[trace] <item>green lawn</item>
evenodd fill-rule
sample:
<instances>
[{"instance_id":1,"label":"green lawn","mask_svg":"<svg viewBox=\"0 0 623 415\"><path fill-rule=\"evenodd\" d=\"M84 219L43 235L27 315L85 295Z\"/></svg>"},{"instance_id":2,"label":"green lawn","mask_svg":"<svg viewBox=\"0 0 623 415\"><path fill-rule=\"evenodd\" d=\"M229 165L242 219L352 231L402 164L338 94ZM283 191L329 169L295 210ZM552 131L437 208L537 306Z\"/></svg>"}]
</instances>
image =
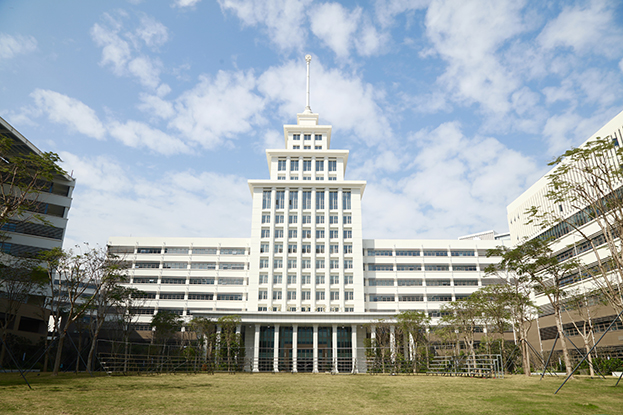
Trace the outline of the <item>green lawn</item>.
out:
<instances>
[{"instance_id":1,"label":"green lawn","mask_svg":"<svg viewBox=\"0 0 623 415\"><path fill-rule=\"evenodd\" d=\"M99 375L93 378L82 375L63 374L54 379L48 374L28 375L34 390L30 391L18 374L0 374L0 413L31 414L222 414L234 413L255 414L290 413L295 414L363 413L384 414L617 414L623 413L623 383L614 389L615 377L604 380L580 378L569 381L557 395L553 395L563 378L547 378L542 381L536 376L528 379L521 376L511 376L504 379L487 379L417 376L298 374L225 374L116 376L110 377Z\"/></svg>"}]
</instances>

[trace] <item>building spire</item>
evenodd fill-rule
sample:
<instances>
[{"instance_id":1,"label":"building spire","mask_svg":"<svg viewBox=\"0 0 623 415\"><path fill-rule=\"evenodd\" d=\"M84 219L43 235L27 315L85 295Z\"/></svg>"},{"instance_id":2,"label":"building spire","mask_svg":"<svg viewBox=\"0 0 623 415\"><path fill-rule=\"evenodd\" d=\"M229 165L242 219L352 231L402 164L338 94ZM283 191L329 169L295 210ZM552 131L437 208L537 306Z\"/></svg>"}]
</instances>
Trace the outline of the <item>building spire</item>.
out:
<instances>
[{"instance_id":1,"label":"building spire","mask_svg":"<svg viewBox=\"0 0 623 415\"><path fill-rule=\"evenodd\" d=\"M305 56L305 58L307 65L307 78L306 99L306 106L304 112L305 113L312 113L312 111L310 105L310 63L312 58L309 54Z\"/></svg>"}]
</instances>

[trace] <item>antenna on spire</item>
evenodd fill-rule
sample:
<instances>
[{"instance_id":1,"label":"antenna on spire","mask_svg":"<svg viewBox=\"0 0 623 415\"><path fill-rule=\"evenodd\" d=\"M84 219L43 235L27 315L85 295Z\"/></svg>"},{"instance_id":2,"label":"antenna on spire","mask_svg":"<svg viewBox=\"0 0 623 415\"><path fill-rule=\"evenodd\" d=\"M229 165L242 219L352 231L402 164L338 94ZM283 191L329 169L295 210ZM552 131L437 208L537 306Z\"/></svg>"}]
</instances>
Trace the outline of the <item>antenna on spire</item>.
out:
<instances>
[{"instance_id":1,"label":"antenna on spire","mask_svg":"<svg viewBox=\"0 0 623 415\"><path fill-rule=\"evenodd\" d=\"M312 111L310 105L310 63L312 58L309 54L305 56L305 58L307 65L307 79L306 100L306 106L304 112L307 113L312 113Z\"/></svg>"}]
</instances>

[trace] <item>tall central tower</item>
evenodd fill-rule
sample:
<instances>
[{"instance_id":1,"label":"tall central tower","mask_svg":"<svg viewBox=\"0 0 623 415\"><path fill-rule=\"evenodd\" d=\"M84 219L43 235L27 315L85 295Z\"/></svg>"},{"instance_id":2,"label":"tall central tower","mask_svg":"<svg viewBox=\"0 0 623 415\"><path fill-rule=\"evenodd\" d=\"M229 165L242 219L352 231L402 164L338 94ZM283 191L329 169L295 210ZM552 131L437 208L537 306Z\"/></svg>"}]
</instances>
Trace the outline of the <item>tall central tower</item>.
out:
<instances>
[{"instance_id":1,"label":"tall central tower","mask_svg":"<svg viewBox=\"0 0 623 415\"><path fill-rule=\"evenodd\" d=\"M307 99L305 112L297 114L297 125L284 125L285 149L268 149L266 153L270 176L270 180L248 180L253 199L248 311L329 313L364 312L361 210L361 199L366 185L365 181L348 181L344 179L349 150L330 150L332 126L318 124L319 115L312 112L309 103L309 65L311 58L306 56L308 68Z\"/></svg>"}]
</instances>

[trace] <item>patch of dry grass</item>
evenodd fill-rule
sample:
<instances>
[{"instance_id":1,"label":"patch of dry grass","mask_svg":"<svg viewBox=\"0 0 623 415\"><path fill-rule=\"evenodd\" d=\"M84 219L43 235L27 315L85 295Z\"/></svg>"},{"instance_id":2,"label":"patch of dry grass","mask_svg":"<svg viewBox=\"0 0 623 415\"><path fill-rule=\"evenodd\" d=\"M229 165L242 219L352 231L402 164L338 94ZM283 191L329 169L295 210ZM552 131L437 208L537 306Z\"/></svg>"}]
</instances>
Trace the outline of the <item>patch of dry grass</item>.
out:
<instances>
[{"instance_id":1,"label":"patch of dry grass","mask_svg":"<svg viewBox=\"0 0 623 415\"><path fill-rule=\"evenodd\" d=\"M83 375L63 374L55 378L47 374L28 375L34 389L30 391L18 374L0 374L0 412L19 414L224 414L270 414L277 413L316 414L363 413L386 414L592 414L619 414L623 412L623 384L614 389L615 379L602 380L581 378L570 381L557 395L553 394L563 379L513 376L502 379L484 379L419 376L343 375L333 376L326 374L247 374L118 376L111 377L99 375L93 378Z\"/></svg>"}]
</instances>

